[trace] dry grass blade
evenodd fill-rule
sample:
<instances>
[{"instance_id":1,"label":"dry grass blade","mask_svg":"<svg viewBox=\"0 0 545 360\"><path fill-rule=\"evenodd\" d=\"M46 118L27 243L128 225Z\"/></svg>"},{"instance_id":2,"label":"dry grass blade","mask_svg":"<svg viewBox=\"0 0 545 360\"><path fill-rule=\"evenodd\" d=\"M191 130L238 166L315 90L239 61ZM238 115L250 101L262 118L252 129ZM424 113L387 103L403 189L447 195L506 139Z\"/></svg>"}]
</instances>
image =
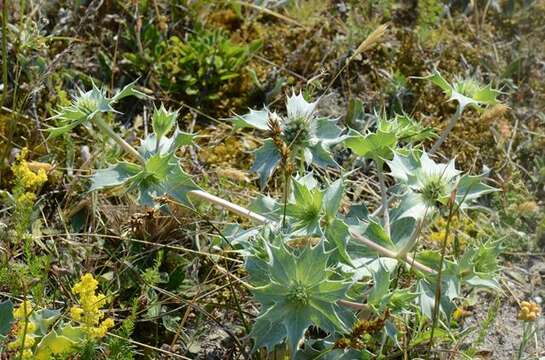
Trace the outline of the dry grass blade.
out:
<instances>
[{"instance_id":1,"label":"dry grass blade","mask_svg":"<svg viewBox=\"0 0 545 360\"><path fill-rule=\"evenodd\" d=\"M279 13L266 8L254 4L248 3L241 1L237 1L236 3L241 5L255 9L267 14L278 18L291 24L304 28L304 26L295 20Z\"/></svg>"},{"instance_id":2,"label":"dry grass blade","mask_svg":"<svg viewBox=\"0 0 545 360\"><path fill-rule=\"evenodd\" d=\"M381 39L386 32L388 25L382 24L371 33L359 46L351 57L350 60L351 60L358 55L368 50L377 44Z\"/></svg>"}]
</instances>

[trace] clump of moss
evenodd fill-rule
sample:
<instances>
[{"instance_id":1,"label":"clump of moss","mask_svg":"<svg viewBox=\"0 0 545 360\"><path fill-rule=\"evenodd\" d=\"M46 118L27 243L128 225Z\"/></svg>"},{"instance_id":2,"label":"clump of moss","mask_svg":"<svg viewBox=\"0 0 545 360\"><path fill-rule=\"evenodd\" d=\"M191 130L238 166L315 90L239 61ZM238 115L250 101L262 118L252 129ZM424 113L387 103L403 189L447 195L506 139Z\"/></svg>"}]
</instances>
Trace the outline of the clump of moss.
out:
<instances>
[{"instance_id":1,"label":"clump of moss","mask_svg":"<svg viewBox=\"0 0 545 360\"><path fill-rule=\"evenodd\" d=\"M230 136L220 143L214 146L207 146L206 150L199 153L200 159L209 165L236 165L238 166L243 158L245 157L243 153L244 150L241 141L235 137Z\"/></svg>"}]
</instances>

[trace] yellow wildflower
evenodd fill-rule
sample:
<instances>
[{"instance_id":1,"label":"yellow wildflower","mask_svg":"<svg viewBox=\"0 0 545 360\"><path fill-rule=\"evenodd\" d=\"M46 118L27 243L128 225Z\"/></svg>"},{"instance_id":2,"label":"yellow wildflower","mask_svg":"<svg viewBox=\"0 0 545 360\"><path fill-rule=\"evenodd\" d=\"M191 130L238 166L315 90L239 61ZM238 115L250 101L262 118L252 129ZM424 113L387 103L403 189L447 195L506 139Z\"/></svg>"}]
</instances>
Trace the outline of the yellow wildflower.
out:
<instances>
[{"instance_id":1,"label":"yellow wildflower","mask_svg":"<svg viewBox=\"0 0 545 360\"><path fill-rule=\"evenodd\" d=\"M453 314L453 318L456 320L458 320L467 317L472 313L466 310L462 307L457 307Z\"/></svg>"},{"instance_id":2,"label":"yellow wildflower","mask_svg":"<svg viewBox=\"0 0 545 360\"><path fill-rule=\"evenodd\" d=\"M29 300L25 300L18 307L13 310L13 316L17 321L15 326L16 332L16 339L8 344L8 349L18 351L23 348L22 357L24 359L33 359L33 354L31 349L35 344L35 336L34 334L37 329L37 325L28 318L34 308Z\"/></svg>"},{"instance_id":3,"label":"yellow wildflower","mask_svg":"<svg viewBox=\"0 0 545 360\"><path fill-rule=\"evenodd\" d=\"M75 320L76 321L81 321L83 310L82 308L76 305L73 305L70 310L71 318Z\"/></svg>"},{"instance_id":4,"label":"yellow wildflower","mask_svg":"<svg viewBox=\"0 0 545 360\"><path fill-rule=\"evenodd\" d=\"M13 315L15 319L19 320L23 320L27 318L29 316L33 309L33 307L30 301L26 300L21 303L21 305L13 310Z\"/></svg>"},{"instance_id":5,"label":"yellow wildflower","mask_svg":"<svg viewBox=\"0 0 545 360\"><path fill-rule=\"evenodd\" d=\"M518 319L522 321L535 321L538 317L540 314L540 309L538 305L534 302L532 302L522 301L520 305L520 311L518 315Z\"/></svg>"},{"instance_id":6,"label":"yellow wildflower","mask_svg":"<svg viewBox=\"0 0 545 360\"><path fill-rule=\"evenodd\" d=\"M28 153L28 151L25 147L18 156L16 161L11 167L12 170L19 184L25 189L29 191L33 191L37 189L44 184L48 180L46 172L44 168L41 168L34 172L29 165L29 164L25 159Z\"/></svg>"},{"instance_id":7,"label":"yellow wildflower","mask_svg":"<svg viewBox=\"0 0 545 360\"><path fill-rule=\"evenodd\" d=\"M34 203L36 199L36 194L35 194L31 192L23 192L23 193L16 195L16 200L20 207L21 206L32 206Z\"/></svg>"},{"instance_id":8,"label":"yellow wildflower","mask_svg":"<svg viewBox=\"0 0 545 360\"><path fill-rule=\"evenodd\" d=\"M106 333L114 324L113 320L109 318L101 321L105 314L100 309L107 304L107 297L101 293L96 293L98 282L91 274L87 273L81 277L79 282L72 287L72 292L79 296L79 301L80 305L73 306L70 310L72 319L76 321L81 322L83 327L90 337L97 339L105 336Z\"/></svg>"}]
</instances>

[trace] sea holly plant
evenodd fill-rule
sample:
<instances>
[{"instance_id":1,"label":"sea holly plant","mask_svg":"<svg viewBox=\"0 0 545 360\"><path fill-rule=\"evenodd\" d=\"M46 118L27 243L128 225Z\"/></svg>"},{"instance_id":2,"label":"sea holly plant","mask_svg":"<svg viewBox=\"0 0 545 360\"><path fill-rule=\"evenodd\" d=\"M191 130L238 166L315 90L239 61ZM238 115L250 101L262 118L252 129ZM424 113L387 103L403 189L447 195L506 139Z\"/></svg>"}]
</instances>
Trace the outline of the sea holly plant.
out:
<instances>
[{"instance_id":1,"label":"sea holly plant","mask_svg":"<svg viewBox=\"0 0 545 360\"><path fill-rule=\"evenodd\" d=\"M318 116L316 112L317 102L307 102L301 92L297 95L293 94L287 97L286 106L286 116L281 116L267 108L260 110L251 110L248 114L235 117L232 121L237 128L251 127L260 130L270 132L271 137L265 139L262 147L255 152L255 161L251 169L259 175L261 187L265 186L276 169L280 164L282 159L292 161L296 159L299 163L300 176L304 176L305 165L313 164L322 167L337 165L331 154L330 147L342 140L341 130L337 125L337 120Z\"/></svg>"},{"instance_id":2,"label":"sea holly plant","mask_svg":"<svg viewBox=\"0 0 545 360\"><path fill-rule=\"evenodd\" d=\"M502 92L493 88L490 84L486 85L482 85L476 80L472 78L456 78L451 84L435 69L431 74L423 78L429 80L434 84L440 87L449 98L448 101L457 101L457 107L456 111L445 128L442 132L439 138L434 144L430 150L430 154L434 154L446 139L454 127L456 123L461 117L464 110L469 107L479 110L499 103L498 97Z\"/></svg>"},{"instance_id":3,"label":"sea holly plant","mask_svg":"<svg viewBox=\"0 0 545 360\"><path fill-rule=\"evenodd\" d=\"M54 119L60 119L62 126L50 130L53 137L68 131L79 125L93 123L115 141L126 151L138 160L138 163L120 161L106 169L98 170L92 177L91 191L124 185L129 190L136 189L138 194L138 200L141 205L155 206L155 198L165 195L169 195L176 201L187 206L191 205L186 193L199 189L189 175L184 172L179 163L176 153L179 147L191 144L194 136L179 130L177 126L172 135L167 137L176 124L177 112L173 111L167 111L163 105L154 111L152 118L153 132L141 141L140 147L136 150L119 136L101 117L101 113L110 112L116 112L113 105L122 98L133 95L142 97L144 94L134 89L134 83L131 83L111 98L107 97L102 90L95 86L91 91L86 92L80 91L79 96L74 97L71 106L61 107Z\"/></svg>"},{"instance_id":4,"label":"sea holly plant","mask_svg":"<svg viewBox=\"0 0 545 360\"><path fill-rule=\"evenodd\" d=\"M51 118L56 120L58 126L48 129L51 137L55 137L69 132L78 126L94 119L97 120L97 125L105 130L104 125L104 121L97 115L103 113L115 113L113 106L123 98L131 96L136 96L142 98L146 97L146 95L135 89L136 81L127 85L121 90L111 97L107 97L102 89L93 84L92 89L87 91L78 88L78 94L74 96L70 105L60 107L57 114Z\"/></svg>"},{"instance_id":5,"label":"sea holly plant","mask_svg":"<svg viewBox=\"0 0 545 360\"><path fill-rule=\"evenodd\" d=\"M167 110L164 106L155 109L152 119L153 132L143 139L137 149L125 142L101 118L102 111L83 106L79 116L72 116L81 106L77 97L71 107L61 108L58 117L69 130L73 128L70 118L78 124L95 124L138 162L120 161L95 173L92 178L91 191L120 185L137 191L140 204L147 206L162 206L162 196L168 196L185 206L191 206L190 195L220 206L259 223L249 231L230 231L225 245L240 252L251 281L247 285L262 307L250 334L255 349L287 345L294 359L301 353L299 344L315 335L327 333L323 355L329 352L377 357L399 346L400 326L409 312L415 312L424 319L421 327L423 332L433 317L431 329L436 329L437 312L448 318L466 287L495 288L494 276L498 253L490 246L472 244L462 256L446 254L446 244L440 252L419 248L419 239L426 233L422 230L431 216L444 216L449 209L449 220L454 208L459 216L475 206L478 198L495 190L484 183L483 177L466 175L456 169L454 162L436 163L431 154L423 151L421 141L432 136L431 132L406 115L378 119L374 130L363 133L351 130L344 137L335 120L316 116L316 102L308 103L301 95L288 96L286 115L281 116L265 108L233 119L235 127L250 127L271 133L257 153L253 170L259 174L261 185L265 186L276 169L281 167L286 177L284 193L280 201L261 196L251 211L201 190L181 168L177 154L179 147L190 144L195 135L181 132L176 125L176 112ZM374 162L381 192L379 206L370 213L362 203L351 204L352 193L345 194L346 177L331 181L306 173L310 164L320 166L335 165L330 146L340 143L348 147L358 156ZM358 310L374 319L364 323L356 321ZM112 106L114 98L96 95ZM293 176L293 164L299 162L298 176ZM365 354L361 344L375 336L383 340L365 342Z\"/></svg>"},{"instance_id":6,"label":"sea holly plant","mask_svg":"<svg viewBox=\"0 0 545 360\"><path fill-rule=\"evenodd\" d=\"M253 291L256 298L262 305L261 313L257 318L250 335L255 338L254 349L265 347L270 350L286 338L293 358L306 330L312 325L329 332L347 332L355 317L337 304L338 299L343 299L351 283L344 280L334 280L335 269L328 266L328 254L324 251L323 243L305 249L297 255L281 242L278 246L266 245L268 255L268 259L252 258L248 259L264 269L264 276L252 278L256 285Z\"/></svg>"},{"instance_id":7,"label":"sea holly plant","mask_svg":"<svg viewBox=\"0 0 545 360\"><path fill-rule=\"evenodd\" d=\"M92 177L91 191L103 189L109 187L125 185L128 189L136 189L138 193L138 200L141 205L154 207L156 198L167 195L182 204L189 206L190 204L187 193L198 188L189 175L184 172L179 163L176 153L178 147L191 144L193 140L193 135L180 131L177 126L171 137L167 136L176 123L177 112L168 112L162 105L159 109L155 109L152 119L153 132L143 139L138 149L139 159L143 160L138 164L127 162L119 162L105 169L99 170Z\"/></svg>"}]
</instances>

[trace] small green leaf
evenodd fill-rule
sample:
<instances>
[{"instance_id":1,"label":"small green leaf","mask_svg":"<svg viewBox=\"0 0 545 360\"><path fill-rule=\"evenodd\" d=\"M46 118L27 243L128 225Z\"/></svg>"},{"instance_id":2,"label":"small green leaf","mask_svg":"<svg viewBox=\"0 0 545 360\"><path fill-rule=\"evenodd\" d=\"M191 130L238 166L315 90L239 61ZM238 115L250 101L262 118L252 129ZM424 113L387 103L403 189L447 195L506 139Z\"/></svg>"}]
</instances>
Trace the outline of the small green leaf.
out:
<instances>
[{"instance_id":1,"label":"small green leaf","mask_svg":"<svg viewBox=\"0 0 545 360\"><path fill-rule=\"evenodd\" d=\"M392 152L392 148L396 143L396 137L394 133L384 132L379 130L375 133L371 133L364 136L355 130L351 130L345 139L344 142L347 146L359 156L376 160L379 159L387 159L391 157Z\"/></svg>"},{"instance_id":2,"label":"small green leaf","mask_svg":"<svg viewBox=\"0 0 545 360\"><path fill-rule=\"evenodd\" d=\"M153 130L157 138L161 139L164 135L168 134L175 125L178 114L176 111L170 112L172 111L167 111L162 103L159 109L155 108L152 117L152 122Z\"/></svg>"}]
</instances>

